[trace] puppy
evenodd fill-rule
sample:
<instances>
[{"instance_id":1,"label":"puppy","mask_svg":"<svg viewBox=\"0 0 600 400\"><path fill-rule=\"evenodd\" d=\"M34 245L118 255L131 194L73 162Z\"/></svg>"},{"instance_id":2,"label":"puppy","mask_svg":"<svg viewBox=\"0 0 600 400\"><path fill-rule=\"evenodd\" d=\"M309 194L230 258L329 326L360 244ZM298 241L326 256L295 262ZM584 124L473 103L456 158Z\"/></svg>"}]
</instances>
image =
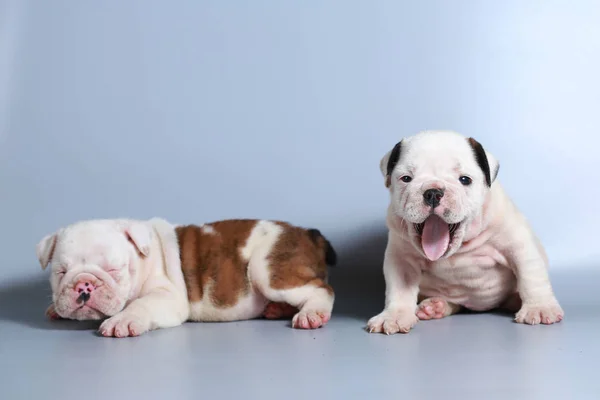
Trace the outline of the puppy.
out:
<instances>
[{"instance_id":1,"label":"puppy","mask_svg":"<svg viewBox=\"0 0 600 400\"><path fill-rule=\"evenodd\" d=\"M104 320L99 329L101 335L119 337L136 336L150 330L177 326L186 321L230 321L256 318L264 315L270 318L288 317L295 313L292 323L294 328L313 329L326 324L330 318L334 300L334 291L327 283L327 266L336 264L336 254L330 243L315 229L303 229L286 223L260 220L232 220L197 226L177 226L161 219L142 220L115 219L80 221L44 237L37 245L36 252L43 270L52 263L50 280L53 302L46 313L52 319Z\"/></svg>"},{"instance_id":2,"label":"puppy","mask_svg":"<svg viewBox=\"0 0 600 400\"><path fill-rule=\"evenodd\" d=\"M499 170L499 162L474 139L446 131L427 131L403 139L381 159L380 168L390 192L390 202L387 213L388 239L383 268L386 285L385 309L367 323L369 332L407 333L418 321L446 317L459 311L462 307L476 311L504 308L516 312L515 322L530 324L551 324L563 320L564 313L554 294L547 271L548 261L544 249L523 216L509 198L496 178Z\"/></svg>"}]
</instances>

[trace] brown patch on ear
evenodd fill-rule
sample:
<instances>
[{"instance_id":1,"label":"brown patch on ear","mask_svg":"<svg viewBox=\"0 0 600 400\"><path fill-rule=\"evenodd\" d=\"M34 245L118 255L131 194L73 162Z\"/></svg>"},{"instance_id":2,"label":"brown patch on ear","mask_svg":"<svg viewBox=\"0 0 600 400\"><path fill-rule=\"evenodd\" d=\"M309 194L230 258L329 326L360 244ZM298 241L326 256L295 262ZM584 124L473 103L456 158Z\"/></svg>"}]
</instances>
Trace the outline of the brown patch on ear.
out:
<instances>
[{"instance_id":1,"label":"brown patch on ear","mask_svg":"<svg viewBox=\"0 0 600 400\"><path fill-rule=\"evenodd\" d=\"M205 232L201 226L192 225L176 227L176 231L179 243L183 274L188 292L188 298L191 303L201 301L210 283L210 299L215 307L225 308L233 306L238 302L239 298L245 296L251 287L247 275L247 263L241 259L240 250L245 244L252 230L256 224L256 220L228 220L209 224L215 231L211 233Z\"/></svg>"},{"instance_id":2,"label":"brown patch on ear","mask_svg":"<svg viewBox=\"0 0 600 400\"><path fill-rule=\"evenodd\" d=\"M402 144L402 140L396 144L393 148L387 163L386 176L385 185L388 189L391 185L391 177L392 173L400 158Z\"/></svg>"},{"instance_id":3,"label":"brown patch on ear","mask_svg":"<svg viewBox=\"0 0 600 400\"><path fill-rule=\"evenodd\" d=\"M488 187L492 187L491 186L492 181L490 169L487 157L484 149L480 143L473 138L467 138L468 142L473 150L476 161L479 166L484 174L486 183Z\"/></svg>"},{"instance_id":4,"label":"brown patch on ear","mask_svg":"<svg viewBox=\"0 0 600 400\"><path fill-rule=\"evenodd\" d=\"M316 235L315 230L301 228L282 222L275 222L284 229L268 257L270 272L270 287L278 290L295 288L308 285L326 289L329 294L333 296L333 289L326 282L328 274L327 265L335 263L335 257L330 253L334 250L329 243L320 233Z\"/></svg>"}]
</instances>

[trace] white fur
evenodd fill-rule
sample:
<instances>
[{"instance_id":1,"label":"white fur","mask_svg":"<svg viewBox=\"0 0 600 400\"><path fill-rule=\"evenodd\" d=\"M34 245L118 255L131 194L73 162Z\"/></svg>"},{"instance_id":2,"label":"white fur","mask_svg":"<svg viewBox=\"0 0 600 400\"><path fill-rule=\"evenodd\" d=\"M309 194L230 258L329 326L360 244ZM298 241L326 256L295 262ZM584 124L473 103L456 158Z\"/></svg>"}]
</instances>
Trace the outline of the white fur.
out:
<instances>
[{"instance_id":1,"label":"white fur","mask_svg":"<svg viewBox=\"0 0 600 400\"><path fill-rule=\"evenodd\" d=\"M53 305L51 311L61 317L73 319L102 319L108 317L99 327L102 335L119 337L140 335L148 330L178 326L188 318L189 310L186 287L181 269L177 239L172 225L161 219L142 221L125 219L83 221L68 226L42 239L36 249L42 268L52 262L51 284L53 295ZM81 281L92 282L97 288L85 307L78 307L74 286Z\"/></svg>"},{"instance_id":2,"label":"white fur","mask_svg":"<svg viewBox=\"0 0 600 400\"><path fill-rule=\"evenodd\" d=\"M204 289L202 300L190 304L190 320L195 321L211 322L222 321L220 322L251 319L259 317L263 312L268 301L261 293L252 288L248 294L239 300L234 306L225 308L217 307L214 305L210 297L212 290L213 283L209 282Z\"/></svg>"},{"instance_id":3,"label":"white fur","mask_svg":"<svg viewBox=\"0 0 600 400\"><path fill-rule=\"evenodd\" d=\"M212 235L216 234L215 228L210 225L203 225L202 227L202 231L204 234L208 234Z\"/></svg>"},{"instance_id":4,"label":"white fur","mask_svg":"<svg viewBox=\"0 0 600 400\"><path fill-rule=\"evenodd\" d=\"M383 267L386 284L386 298L384 311L367 322L370 332L407 332L419 321L415 314L418 294L442 298L453 305L446 308L445 314L456 311L460 305L473 310L483 311L499 307L511 294L518 293L524 303L514 319L518 322L531 324L559 322L564 314L554 295L547 271L548 260L542 246L524 217L511 201L496 178L498 163L494 156L486 151L493 182L490 189L486 185L483 172L476 162L472 149L464 136L451 132L424 132L402 140L400 159L390 177L390 203L387 214L388 240ZM435 261L430 261L423 252L414 224L422 223L430 214L431 208L423 203L423 192L429 188L446 189L440 205L433 210L449 224L461 223L445 255ZM385 178L391 150L381 159L380 168ZM460 185L459 177L463 175L471 177L473 181L469 186ZM411 176L413 180L406 184L401 178L405 175Z\"/></svg>"}]
</instances>

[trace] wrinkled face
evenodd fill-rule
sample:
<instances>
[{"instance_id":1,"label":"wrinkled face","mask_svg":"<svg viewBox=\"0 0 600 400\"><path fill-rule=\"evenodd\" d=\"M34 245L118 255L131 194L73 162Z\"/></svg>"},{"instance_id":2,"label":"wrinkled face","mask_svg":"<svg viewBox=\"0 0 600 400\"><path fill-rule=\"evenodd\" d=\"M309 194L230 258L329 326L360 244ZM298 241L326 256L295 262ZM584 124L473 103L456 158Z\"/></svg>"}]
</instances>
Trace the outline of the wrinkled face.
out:
<instances>
[{"instance_id":1,"label":"wrinkled face","mask_svg":"<svg viewBox=\"0 0 600 400\"><path fill-rule=\"evenodd\" d=\"M452 132L424 132L402 140L381 160L381 167L391 194L390 208L395 215L404 222L413 243L418 250L431 261L452 255L460 246L470 222L480 214L488 191L498 169L497 163L491 154L485 152L479 143Z\"/></svg>"},{"instance_id":2,"label":"wrinkled face","mask_svg":"<svg viewBox=\"0 0 600 400\"><path fill-rule=\"evenodd\" d=\"M135 262L139 254L122 227L110 221L87 221L75 224L61 230L49 239L45 238L40 245L49 240L45 245L48 250L48 260L52 265L50 279L53 300L56 312L63 318L82 320L94 320L101 319L114 315L123 309L130 296L132 282L135 277Z\"/></svg>"}]
</instances>

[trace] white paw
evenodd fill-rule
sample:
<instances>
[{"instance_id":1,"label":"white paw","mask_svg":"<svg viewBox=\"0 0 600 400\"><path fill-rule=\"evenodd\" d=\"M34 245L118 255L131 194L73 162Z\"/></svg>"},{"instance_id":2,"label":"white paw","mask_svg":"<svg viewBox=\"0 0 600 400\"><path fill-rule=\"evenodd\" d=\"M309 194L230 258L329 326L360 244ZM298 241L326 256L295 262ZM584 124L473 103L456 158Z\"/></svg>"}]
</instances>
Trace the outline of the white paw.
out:
<instances>
[{"instance_id":1,"label":"white paw","mask_svg":"<svg viewBox=\"0 0 600 400\"><path fill-rule=\"evenodd\" d=\"M418 318L413 310L408 310L392 311L384 310L383 312L372 318L368 322L368 331L371 333L385 333L388 335L398 333L408 333L414 326L418 322Z\"/></svg>"},{"instance_id":2,"label":"white paw","mask_svg":"<svg viewBox=\"0 0 600 400\"><path fill-rule=\"evenodd\" d=\"M329 321L331 317L331 313L327 311L305 310L301 310L292 318L292 327L298 329L316 329L324 325Z\"/></svg>"},{"instance_id":3,"label":"white paw","mask_svg":"<svg viewBox=\"0 0 600 400\"><path fill-rule=\"evenodd\" d=\"M150 329L150 322L148 318L138 316L126 311L124 311L104 321L99 328L99 332L106 337L115 337L119 338L131 336L138 336L146 332Z\"/></svg>"},{"instance_id":4,"label":"white paw","mask_svg":"<svg viewBox=\"0 0 600 400\"><path fill-rule=\"evenodd\" d=\"M416 315L421 320L439 319L449 315L449 306L445 299L434 297L432 298L428 298L424 300L419 304Z\"/></svg>"},{"instance_id":5,"label":"white paw","mask_svg":"<svg viewBox=\"0 0 600 400\"><path fill-rule=\"evenodd\" d=\"M533 325L541 323L544 324L553 324L562 321L564 316L564 312L556 300L550 302L541 304L530 304L524 303L521 308L517 313L514 320L518 323L523 323Z\"/></svg>"}]
</instances>

